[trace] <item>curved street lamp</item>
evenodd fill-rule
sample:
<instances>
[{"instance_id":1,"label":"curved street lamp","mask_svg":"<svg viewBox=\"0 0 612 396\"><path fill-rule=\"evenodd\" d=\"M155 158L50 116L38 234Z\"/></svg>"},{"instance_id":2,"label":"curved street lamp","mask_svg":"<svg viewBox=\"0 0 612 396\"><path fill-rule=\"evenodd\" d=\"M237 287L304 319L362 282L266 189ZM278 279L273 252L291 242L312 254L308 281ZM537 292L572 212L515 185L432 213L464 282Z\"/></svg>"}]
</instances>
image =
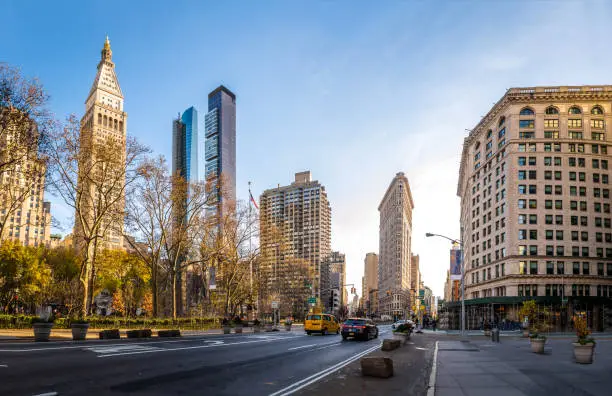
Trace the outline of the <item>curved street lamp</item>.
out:
<instances>
[{"instance_id":1,"label":"curved street lamp","mask_svg":"<svg viewBox=\"0 0 612 396\"><path fill-rule=\"evenodd\" d=\"M432 237L436 236L439 237L444 238L450 241L454 244L458 244L460 246L461 262L461 322L461 335L463 336L465 332L465 309L464 286L465 273L464 268L465 268L464 263L464 253L462 240L455 239L439 234L430 233L426 233L426 237Z\"/></svg>"}]
</instances>

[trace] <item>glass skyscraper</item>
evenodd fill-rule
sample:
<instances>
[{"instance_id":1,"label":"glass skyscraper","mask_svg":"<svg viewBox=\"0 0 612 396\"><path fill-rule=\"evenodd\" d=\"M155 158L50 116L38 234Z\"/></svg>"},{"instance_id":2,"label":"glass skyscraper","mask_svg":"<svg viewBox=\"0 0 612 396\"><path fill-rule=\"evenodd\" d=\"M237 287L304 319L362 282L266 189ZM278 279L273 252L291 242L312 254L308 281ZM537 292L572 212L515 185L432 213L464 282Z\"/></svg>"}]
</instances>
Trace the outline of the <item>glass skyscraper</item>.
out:
<instances>
[{"instance_id":1,"label":"glass skyscraper","mask_svg":"<svg viewBox=\"0 0 612 396\"><path fill-rule=\"evenodd\" d=\"M219 200L226 199L235 203L236 197L236 96L222 84L208 95L208 112L205 117L205 181L215 180L222 176L221 191L218 191Z\"/></svg>"},{"instance_id":2,"label":"glass skyscraper","mask_svg":"<svg viewBox=\"0 0 612 396\"><path fill-rule=\"evenodd\" d=\"M200 145L198 137L198 112L193 106L185 110L173 123L173 142L172 175L182 175L188 182L195 182L203 180L203 169L199 170L199 147Z\"/></svg>"}]
</instances>

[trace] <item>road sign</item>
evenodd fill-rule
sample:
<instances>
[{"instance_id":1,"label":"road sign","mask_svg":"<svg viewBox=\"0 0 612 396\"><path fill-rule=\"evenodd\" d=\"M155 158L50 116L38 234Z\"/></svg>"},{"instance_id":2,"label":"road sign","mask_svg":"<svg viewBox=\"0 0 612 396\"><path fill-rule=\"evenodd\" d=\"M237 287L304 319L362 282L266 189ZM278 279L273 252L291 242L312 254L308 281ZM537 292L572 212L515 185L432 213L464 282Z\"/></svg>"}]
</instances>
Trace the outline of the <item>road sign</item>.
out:
<instances>
[{"instance_id":1,"label":"road sign","mask_svg":"<svg viewBox=\"0 0 612 396\"><path fill-rule=\"evenodd\" d=\"M279 303L277 301L273 301L271 305L272 308L274 309L278 309Z\"/></svg>"},{"instance_id":2,"label":"road sign","mask_svg":"<svg viewBox=\"0 0 612 396\"><path fill-rule=\"evenodd\" d=\"M308 299L308 303L311 304L316 304L316 297L311 297Z\"/></svg>"}]
</instances>

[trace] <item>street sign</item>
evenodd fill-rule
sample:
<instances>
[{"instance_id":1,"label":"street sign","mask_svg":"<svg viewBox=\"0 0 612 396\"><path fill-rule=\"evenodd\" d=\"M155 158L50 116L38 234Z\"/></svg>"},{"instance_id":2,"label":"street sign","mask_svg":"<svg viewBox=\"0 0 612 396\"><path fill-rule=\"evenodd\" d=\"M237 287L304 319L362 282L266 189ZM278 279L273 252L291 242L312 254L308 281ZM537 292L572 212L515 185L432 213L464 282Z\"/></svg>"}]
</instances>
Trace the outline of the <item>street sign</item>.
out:
<instances>
[{"instance_id":1,"label":"street sign","mask_svg":"<svg viewBox=\"0 0 612 396\"><path fill-rule=\"evenodd\" d=\"M279 305L277 301L273 301L271 305L272 309L278 309L278 307Z\"/></svg>"},{"instance_id":2,"label":"street sign","mask_svg":"<svg viewBox=\"0 0 612 396\"><path fill-rule=\"evenodd\" d=\"M308 303L311 304L316 304L316 297L311 297L308 299Z\"/></svg>"}]
</instances>

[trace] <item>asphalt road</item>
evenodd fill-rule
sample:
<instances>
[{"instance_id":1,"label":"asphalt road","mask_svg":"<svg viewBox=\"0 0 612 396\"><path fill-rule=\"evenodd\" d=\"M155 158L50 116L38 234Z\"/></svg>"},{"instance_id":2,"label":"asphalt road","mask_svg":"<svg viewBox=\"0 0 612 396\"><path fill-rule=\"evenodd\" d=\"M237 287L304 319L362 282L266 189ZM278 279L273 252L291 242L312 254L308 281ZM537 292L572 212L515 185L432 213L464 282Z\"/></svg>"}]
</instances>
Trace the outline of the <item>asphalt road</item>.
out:
<instances>
[{"instance_id":1,"label":"asphalt road","mask_svg":"<svg viewBox=\"0 0 612 396\"><path fill-rule=\"evenodd\" d=\"M323 377L332 370L341 368L368 352L378 348L382 337L390 332L390 326L380 326L380 338L368 341L343 341L340 335L308 336L302 331L186 337L177 339L118 340L74 342L24 343L0 343L0 395L37 395L41 394L74 395L119 395L123 394L170 395L283 395L298 391Z\"/></svg>"}]
</instances>

